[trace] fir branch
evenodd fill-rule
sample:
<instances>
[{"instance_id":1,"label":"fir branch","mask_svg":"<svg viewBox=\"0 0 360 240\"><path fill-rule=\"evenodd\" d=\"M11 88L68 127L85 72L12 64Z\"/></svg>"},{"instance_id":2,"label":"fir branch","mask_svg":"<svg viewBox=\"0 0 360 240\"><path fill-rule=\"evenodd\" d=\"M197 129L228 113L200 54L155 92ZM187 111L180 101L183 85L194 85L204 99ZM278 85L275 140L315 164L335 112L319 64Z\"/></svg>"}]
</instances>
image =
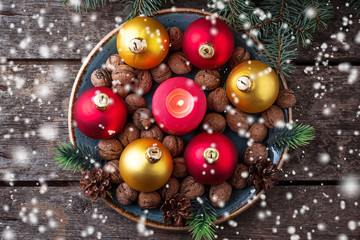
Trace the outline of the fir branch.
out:
<instances>
[{"instance_id":1,"label":"fir branch","mask_svg":"<svg viewBox=\"0 0 360 240\"><path fill-rule=\"evenodd\" d=\"M206 240L210 240L215 237L216 227L215 223L214 223L217 219L216 215L217 215L215 210L207 198L202 198L195 201L194 200L192 204L195 211L190 215L190 220L186 222L190 227L189 232L191 232L191 235L194 240L199 240L203 239Z\"/></svg>"},{"instance_id":2,"label":"fir branch","mask_svg":"<svg viewBox=\"0 0 360 240\"><path fill-rule=\"evenodd\" d=\"M357 16L359 16L360 14L360 1L358 0L349 0L348 5L355 11Z\"/></svg>"},{"instance_id":3,"label":"fir branch","mask_svg":"<svg viewBox=\"0 0 360 240\"><path fill-rule=\"evenodd\" d=\"M121 3L125 3L126 5L124 9L123 8L123 13L127 13L128 14L125 20L129 20L135 17L140 15L149 16L153 16L153 13L159 10L162 5L163 4L168 2L168 0L126 0L122 0ZM169 0L172 3L174 3L174 0Z\"/></svg>"},{"instance_id":4,"label":"fir branch","mask_svg":"<svg viewBox=\"0 0 360 240\"><path fill-rule=\"evenodd\" d=\"M269 135L269 137L267 141L268 147L277 151L280 152L282 149L287 148L295 149L299 147L308 145L310 140L311 142L315 137L314 133L314 129L312 126L300 124L294 124L290 127L275 128L273 133Z\"/></svg>"},{"instance_id":5,"label":"fir branch","mask_svg":"<svg viewBox=\"0 0 360 240\"><path fill-rule=\"evenodd\" d=\"M54 150L56 150L55 154L57 155L54 159L59 166L66 170L72 170L74 173L83 170L91 170L96 163L100 163L102 161L98 153L94 148L90 148L82 144L75 146L71 144L62 143Z\"/></svg>"},{"instance_id":6,"label":"fir branch","mask_svg":"<svg viewBox=\"0 0 360 240\"><path fill-rule=\"evenodd\" d=\"M82 5L84 6L86 13L88 9L91 8L95 10L98 7L103 7L105 6L107 2L111 2L111 0L73 0L75 1L67 0L63 0L62 3L64 4L69 3L75 6L76 13L77 12L81 12L81 9Z\"/></svg>"}]
</instances>

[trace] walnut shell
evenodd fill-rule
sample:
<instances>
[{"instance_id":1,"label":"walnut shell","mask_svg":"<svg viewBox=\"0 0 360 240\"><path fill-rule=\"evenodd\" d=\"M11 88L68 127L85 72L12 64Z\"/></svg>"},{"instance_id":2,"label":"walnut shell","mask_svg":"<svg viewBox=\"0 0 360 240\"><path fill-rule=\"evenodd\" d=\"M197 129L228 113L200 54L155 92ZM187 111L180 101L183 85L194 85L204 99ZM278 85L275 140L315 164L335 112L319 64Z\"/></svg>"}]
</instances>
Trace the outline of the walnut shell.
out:
<instances>
[{"instance_id":1,"label":"walnut shell","mask_svg":"<svg viewBox=\"0 0 360 240\"><path fill-rule=\"evenodd\" d=\"M215 132L221 133L225 130L226 126L226 121L224 117L218 113L212 112L211 113L207 113L204 117L200 127L202 131L206 131L210 133Z\"/></svg>"},{"instance_id":2,"label":"walnut shell","mask_svg":"<svg viewBox=\"0 0 360 240\"><path fill-rule=\"evenodd\" d=\"M220 79L221 77L220 72L214 69L215 70L200 70L195 76L195 82L199 85L205 90L209 90L209 91L213 90L218 87L219 87L220 83Z\"/></svg>"},{"instance_id":3,"label":"walnut shell","mask_svg":"<svg viewBox=\"0 0 360 240\"><path fill-rule=\"evenodd\" d=\"M213 185L210 187L209 194L209 198L211 202L215 207L219 208L223 208L229 200L232 193L232 188L230 184L226 182L224 182L222 183L217 185Z\"/></svg>"},{"instance_id":4,"label":"walnut shell","mask_svg":"<svg viewBox=\"0 0 360 240\"><path fill-rule=\"evenodd\" d=\"M160 206L162 202L162 200L160 195L158 192L154 191L155 192L140 192L138 199L138 204L141 208L150 209L154 209Z\"/></svg>"},{"instance_id":5,"label":"walnut shell","mask_svg":"<svg viewBox=\"0 0 360 240\"><path fill-rule=\"evenodd\" d=\"M276 105L272 105L272 106L262 113L261 117L264 119L264 123L267 127L272 129L276 127L277 125L281 125L284 123L284 119L285 119L283 111L277 106Z\"/></svg>"},{"instance_id":6,"label":"walnut shell","mask_svg":"<svg viewBox=\"0 0 360 240\"><path fill-rule=\"evenodd\" d=\"M168 64L172 72L173 72L176 74L187 74L191 72L192 68L192 66L188 60L187 60L182 52L178 52L171 54L168 60Z\"/></svg>"},{"instance_id":7,"label":"walnut shell","mask_svg":"<svg viewBox=\"0 0 360 240\"><path fill-rule=\"evenodd\" d=\"M130 122L129 121L121 131L118 136L118 138L122 145L125 147L130 143L140 138L140 133L139 129L132 123Z\"/></svg>"},{"instance_id":8,"label":"walnut shell","mask_svg":"<svg viewBox=\"0 0 360 240\"><path fill-rule=\"evenodd\" d=\"M201 183L196 181L192 176L187 176L182 182L180 186L180 193L184 195L183 196L190 199L190 200L194 200L198 197L200 197L204 194L205 190L205 186Z\"/></svg>"},{"instance_id":9,"label":"walnut shell","mask_svg":"<svg viewBox=\"0 0 360 240\"><path fill-rule=\"evenodd\" d=\"M104 159L106 160L110 160L119 159L122 151L123 151L123 147L121 143L116 139L115 138L111 138L109 139L103 139L99 141L98 146L99 155Z\"/></svg>"},{"instance_id":10,"label":"walnut shell","mask_svg":"<svg viewBox=\"0 0 360 240\"><path fill-rule=\"evenodd\" d=\"M152 77L149 70L136 70L135 73L136 78L133 80L132 87L132 91L139 95L141 95L145 94L149 92L152 86Z\"/></svg>"},{"instance_id":11,"label":"walnut shell","mask_svg":"<svg viewBox=\"0 0 360 240\"><path fill-rule=\"evenodd\" d=\"M172 73L169 67L166 63L161 63L161 64L155 67L150 70L153 80L158 83L161 83L170 78L171 78Z\"/></svg>"},{"instance_id":12,"label":"walnut shell","mask_svg":"<svg viewBox=\"0 0 360 240\"><path fill-rule=\"evenodd\" d=\"M249 52L245 49L242 47L238 46L236 47L235 47L232 55L228 62L229 67L232 68L236 67L239 64L244 61L246 61L250 60L251 56Z\"/></svg>"},{"instance_id":13,"label":"walnut shell","mask_svg":"<svg viewBox=\"0 0 360 240\"><path fill-rule=\"evenodd\" d=\"M121 84L122 85L132 84L132 83L135 78L135 73L133 68L129 66L124 64L119 66L113 71L111 75L113 80L113 85Z\"/></svg>"},{"instance_id":14,"label":"walnut shell","mask_svg":"<svg viewBox=\"0 0 360 240\"><path fill-rule=\"evenodd\" d=\"M104 171L109 172L110 178L111 183L115 184L119 184L123 182L125 182L124 181L121 176L119 169L119 160L113 160L106 163L103 168Z\"/></svg>"},{"instance_id":15,"label":"walnut shell","mask_svg":"<svg viewBox=\"0 0 360 240\"><path fill-rule=\"evenodd\" d=\"M123 62L121 57L117 54L110 56L107 60L105 65L107 70L110 72L114 71L117 68L121 65L122 65L126 64Z\"/></svg>"},{"instance_id":16,"label":"walnut shell","mask_svg":"<svg viewBox=\"0 0 360 240\"><path fill-rule=\"evenodd\" d=\"M188 174L184 158L183 157L173 158L173 167L172 176L176 178L183 178L187 176Z\"/></svg>"},{"instance_id":17,"label":"walnut shell","mask_svg":"<svg viewBox=\"0 0 360 240\"><path fill-rule=\"evenodd\" d=\"M114 92L115 93L116 93L122 97L123 98L124 98L128 95L131 90L131 85L129 84L124 85L116 83L114 85L114 80L113 82L112 88Z\"/></svg>"},{"instance_id":18,"label":"walnut shell","mask_svg":"<svg viewBox=\"0 0 360 240\"><path fill-rule=\"evenodd\" d=\"M112 81L111 74L105 69L96 69L91 75L91 80L92 84L96 87L110 87L112 83Z\"/></svg>"},{"instance_id":19,"label":"walnut shell","mask_svg":"<svg viewBox=\"0 0 360 240\"><path fill-rule=\"evenodd\" d=\"M250 125L247 119L248 116L249 115L237 109L233 108L226 113L226 121L230 129L235 132L246 131L248 131L250 126Z\"/></svg>"},{"instance_id":20,"label":"walnut shell","mask_svg":"<svg viewBox=\"0 0 360 240\"><path fill-rule=\"evenodd\" d=\"M166 200L172 198L179 192L179 188L180 184L178 180L177 179L172 177L168 181L163 187L159 189L159 192L163 200Z\"/></svg>"},{"instance_id":21,"label":"walnut shell","mask_svg":"<svg viewBox=\"0 0 360 240\"><path fill-rule=\"evenodd\" d=\"M241 189L245 188L247 186L248 168L246 165L239 163L238 163L236 168L233 174L229 179L228 181L234 188Z\"/></svg>"},{"instance_id":22,"label":"walnut shell","mask_svg":"<svg viewBox=\"0 0 360 240\"><path fill-rule=\"evenodd\" d=\"M253 124L252 124L249 131L250 133L250 138L252 138L254 142L262 142L266 137L268 133L268 129L264 124L260 123L255 123Z\"/></svg>"},{"instance_id":23,"label":"walnut shell","mask_svg":"<svg viewBox=\"0 0 360 240\"><path fill-rule=\"evenodd\" d=\"M133 203L137 198L138 196L138 192L132 188L124 182L123 181L116 189L116 197L119 202L124 205L129 205Z\"/></svg>"},{"instance_id":24,"label":"walnut shell","mask_svg":"<svg viewBox=\"0 0 360 240\"><path fill-rule=\"evenodd\" d=\"M134 113L132 117L133 121L133 122L137 128L141 130L145 130L151 128L153 124L153 120L152 117L153 117L152 113L149 109L145 108L138 108Z\"/></svg>"},{"instance_id":25,"label":"walnut shell","mask_svg":"<svg viewBox=\"0 0 360 240\"><path fill-rule=\"evenodd\" d=\"M176 27L172 27L167 30L168 32L170 43L170 50L175 51L179 51L182 47L182 42L183 32L180 28Z\"/></svg>"},{"instance_id":26,"label":"walnut shell","mask_svg":"<svg viewBox=\"0 0 360 240\"><path fill-rule=\"evenodd\" d=\"M128 115L133 115L137 109L138 110L140 108L146 108L146 103L145 99L141 96L137 94L130 94L124 98L127 110Z\"/></svg>"},{"instance_id":27,"label":"walnut shell","mask_svg":"<svg viewBox=\"0 0 360 240\"><path fill-rule=\"evenodd\" d=\"M294 105L295 107L296 101L297 101L295 96L294 91L293 91L289 89L284 89L280 91L276 100L276 103L279 107L284 109L293 107Z\"/></svg>"},{"instance_id":28,"label":"walnut shell","mask_svg":"<svg viewBox=\"0 0 360 240\"><path fill-rule=\"evenodd\" d=\"M227 97L226 92L224 88L218 87L220 88L217 88L208 94L207 101L208 108L216 112L217 112L221 113L225 111L226 107L229 105L229 101Z\"/></svg>"},{"instance_id":29,"label":"walnut shell","mask_svg":"<svg viewBox=\"0 0 360 240\"><path fill-rule=\"evenodd\" d=\"M171 154L173 158L180 156L183 152L184 148L184 141L179 137L171 135L169 135L165 137L162 142L163 143L165 147L167 147Z\"/></svg>"},{"instance_id":30,"label":"walnut shell","mask_svg":"<svg viewBox=\"0 0 360 240\"><path fill-rule=\"evenodd\" d=\"M163 139L163 133L161 129L158 126L154 125L152 127L146 130L142 130L140 134L141 138L150 138L155 139L161 142Z\"/></svg>"},{"instance_id":31,"label":"walnut shell","mask_svg":"<svg viewBox=\"0 0 360 240\"><path fill-rule=\"evenodd\" d=\"M262 144L258 143L254 143L254 144L246 148L244 156L244 164L248 166L249 166L253 163L255 163L259 161L260 160L269 158L268 157L268 151L266 147Z\"/></svg>"}]
</instances>

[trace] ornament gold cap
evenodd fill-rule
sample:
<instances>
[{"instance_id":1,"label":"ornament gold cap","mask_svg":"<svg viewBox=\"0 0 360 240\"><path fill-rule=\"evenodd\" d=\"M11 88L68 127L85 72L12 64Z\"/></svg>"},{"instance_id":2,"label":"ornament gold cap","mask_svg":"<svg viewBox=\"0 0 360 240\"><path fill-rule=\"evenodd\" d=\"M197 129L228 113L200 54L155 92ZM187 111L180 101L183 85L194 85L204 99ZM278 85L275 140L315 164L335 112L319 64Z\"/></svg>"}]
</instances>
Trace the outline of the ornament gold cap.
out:
<instances>
[{"instance_id":1,"label":"ornament gold cap","mask_svg":"<svg viewBox=\"0 0 360 240\"><path fill-rule=\"evenodd\" d=\"M139 54L143 52L146 49L147 45L145 40L141 38L135 38L131 40L130 40L129 44L129 48L131 52L135 54Z\"/></svg>"},{"instance_id":2,"label":"ornament gold cap","mask_svg":"<svg viewBox=\"0 0 360 240\"><path fill-rule=\"evenodd\" d=\"M94 101L95 105L97 109L103 111L107 109L109 105L109 98L107 94L103 93L99 93L95 96Z\"/></svg>"},{"instance_id":3,"label":"ornament gold cap","mask_svg":"<svg viewBox=\"0 0 360 240\"><path fill-rule=\"evenodd\" d=\"M146 151L146 156L148 160L150 163L154 163L158 162L161 158L162 156L162 152L160 148L159 147L151 146L153 147L149 147Z\"/></svg>"},{"instance_id":4,"label":"ornament gold cap","mask_svg":"<svg viewBox=\"0 0 360 240\"><path fill-rule=\"evenodd\" d=\"M210 147L206 149L205 150L203 154L203 156L206 162L210 164L213 164L217 161L219 157L219 153L217 149L212 147Z\"/></svg>"},{"instance_id":5,"label":"ornament gold cap","mask_svg":"<svg viewBox=\"0 0 360 240\"><path fill-rule=\"evenodd\" d=\"M208 59L212 58L214 55L215 51L214 47L211 43L207 42L204 43L200 46L198 51L200 56L203 58Z\"/></svg>"},{"instance_id":6,"label":"ornament gold cap","mask_svg":"<svg viewBox=\"0 0 360 240\"><path fill-rule=\"evenodd\" d=\"M247 76L241 76L237 79L236 84L237 88L242 91L247 92L251 89L252 85L252 80Z\"/></svg>"}]
</instances>

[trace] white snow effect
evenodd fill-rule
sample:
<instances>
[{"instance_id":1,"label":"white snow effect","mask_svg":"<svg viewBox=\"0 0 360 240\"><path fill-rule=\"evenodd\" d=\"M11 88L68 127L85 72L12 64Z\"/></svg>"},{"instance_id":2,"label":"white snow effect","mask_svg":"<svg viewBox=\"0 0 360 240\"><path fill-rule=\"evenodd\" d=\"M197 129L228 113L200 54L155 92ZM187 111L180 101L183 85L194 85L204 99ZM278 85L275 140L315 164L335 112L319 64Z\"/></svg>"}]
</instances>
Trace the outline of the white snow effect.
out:
<instances>
[{"instance_id":1,"label":"white snow effect","mask_svg":"<svg viewBox=\"0 0 360 240\"><path fill-rule=\"evenodd\" d=\"M45 58L49 58L50 56L50 50L48 46L47 45L43 45L39 47L39 52L40 56L41 56Z\"/></svg>"},{"instance_id":2,"label":"white snow effect","mask_svg":"<svg viewBox=\"0 0 360 240\"><path fill-rule=\"evenodd\" d=\"M360 29L355 36L354 40L355 44L360 44Z\"/></svg>"},{"instance_id":3,"label":"white snow effect","mask_svg":"<svg viewBox=\"0 0 360 240\"><path fill-rule=\"evenodd\" d=\"M49 86L49 84L47 84L43 83L43 84L37 86L35 89L36 94L34 95L37 95L42 98L46 98L49 97L52 92Z\"/></svg>"},{"instance_id":4,"label":"white snow effect","mask_svg":"<svg viewBox=\"0 0 360 240\"><path fill-rule=\"evenodd\" d=\"M2 234L2 238L5 240L12 240L16 239L16 235L14 231L8 226L3 230Z\"/></svg>"},{"instance_id":5,"label":"white snow effect","mask_svg":"<svg viewBox=\"0 0 360 240\"><path fill-rule=\"evenodd\" d=\"M356 230L357 226L356 222L352 220L350 220L347 225L350 231L352 231Z\"/></svg>"},{"instance_id":6,"label":"white snow effect","mask_svg":"<svg viewBox=\"0 0 360 240\"><path fill-rule=\"evenodd\" d=\"M29 45L31 42L31 37L28 37L24 38L24 39L20 41L19 46L21 49L28 49Z\"/></svg>"},{"instance_id":7,"label":"white snow effect","mask_svg":"<svg viewBox=\"0 0 360 240\"><path fill-rule=\"evenodd\" d=\"M44 139L45 140L50 140L48 141L56 140L58 135L58 128L51 124L42 124L39 128L38 130L40 137Z\"/></svg>"},{"instance_id":8,"label":"white snow effect","mask_svg":"<svg viewBox=\"0 0 360 240\"><path fill-rule=\"evenodd\" d=\"M317 229L320 231L325 231L327 226L326 225L325 223L318 223L317 225Z\"/></svg>"},{"instance_id":9,"label":"white snow effect","mask_svg":"<svg viewBox=\"0 0 360 240\"><path fill-rule=\"evenodd\" d=\"M355 198L359 196L360 196L360 183L357 177L353 176L349 176L351 177L347 177L343 180L341 182L339 186L339 189L343 196L347 198Z\"/></svg>"},{"instance_id":10,"label":"white snow effect","mask_svg":"<svg viewBox=\"0 0 360 240\"><path fill-rule=\"evenodd\" d=\"M316 15L314 7L308 7L304 12L306 17L309 18L315 18Z\"/></svg>"},{"instance_id":11,"label":"white snow effect","mask_svg":"<svg viewBox=\"0 0 360 240\"><path fill-rule=\"evenodd\" d=\"M145 216L141 216L139 221L136 226L138 232L141 236L148 237L154 234L154 231L150 229L147 229L144 223L145 223L146 219L146 217Z\"/></svg>"},{"instance_id":12,"label":"white snow effect","mask_svg":"<svg viewBox=\"0 0 360 240\"><path fill-rule=\"evenodd\" d=\"M28 163L30 152L29 150L22 146L17 146L13 148L12 152L12 156L15 164L20 165L27 165Z\"/></svg>"},{"instance_id":13,"label":"white snow effect","mask_svg":"<svg viewBox=\"0 0 360 240\"><path fill-rule=\"evenodd\" d=\"M66 81L68 77L68 73L67 72L64 68L64 66L60 66L60 65L58 66L54 66L52 70L51 75L54 79L55 80L59 82L64 82Z\"/></svg>"},{"instance_id":14,"label":"white snow effect","mask_svg":"<svg viewBox=\"0 0 360 240\"><path fill-rule=\"evenodd\" d=\"M0 10L4 9L3 8L3 5L1 1L0 2Z\"/></svg>"},{"instance_id":15,"label":"white snow effect","mask_svg":"<svg viewBox=\"0 0 360 240\"><path fill-rule=\"evenodd\" d=\"M322 164L326 164L329 163L329 162L331 158L329 154L327 153L320 153L318 157L318 161Z\"/></svg>"},{"instance_id":16,"label":"white snow effect","mask_svg":"<svg viewBox=\"0 0 360 240\"><path fill-rule=\"evenodd\" d=\"M296 232L296 228L293 226L289 226L287 229L288 234L294 234Z\"/></svg>"},{"instance_id":17,"label":"white snow effect","mask_svg":"<svg viewBox=\"0 0 360 240\"><path fill-rule=\"evenodd\" d=\"M81 20L81 15L79 14L73 14L72 17L72 21L74 24L78 24Z\"/></svg>"},{"instance_id":18,"label":"white snow effect","mask_svg":"<svg viewBox=\"0 0 360 240\"><path fill-rule=\"evenodd\" d=\"M123 22L123 19L121 17L117 16L116 18L115 16L115 20L116 24L119 24Z\"/></svg>"}]
</instances>

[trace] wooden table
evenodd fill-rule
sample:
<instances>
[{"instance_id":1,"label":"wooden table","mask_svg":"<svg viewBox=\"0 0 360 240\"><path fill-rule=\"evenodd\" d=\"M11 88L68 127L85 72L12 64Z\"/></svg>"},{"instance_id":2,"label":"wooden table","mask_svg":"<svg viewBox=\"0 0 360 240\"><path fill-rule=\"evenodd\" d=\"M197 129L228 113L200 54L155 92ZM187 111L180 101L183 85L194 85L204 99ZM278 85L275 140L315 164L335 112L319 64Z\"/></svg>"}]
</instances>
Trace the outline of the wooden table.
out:
<instances>
[{"instance_id":1,"label":"wooden table","mask_svg":"<svg viewBox=\"0 0 360 240\"><path fill-rule=\"evenodd\" d=\"M0 232L4 238L13 234L19 239L77 239L83 237L94 239L100 236L104 239L129 239L142 238L137 229L137 224L121 216L101 201L92 201L84 197L78 183L81 176L58 168L53 159L54 148L59 142L68 141L67 115L69 98L72 85L82 60L99 40L120 23L124 16L121 12L123 5L116 1L104 8L80 14L75 13L72 6L63 6L59 1L32 0L22 1L1 0L0 5L0 167ZM360 239L360 218L359 195L351 198L345 195L343 186L338 185L342 179L354 175L359 179L360 165L360 120L360 78L352 84L347 84L348 76L360 70L360 45L355 44L354 39L359 30L359 18L340 0L332 0L337 10L327 30L321 28L310 47L300 50L295 72L287 79L289 87L296 92L298 102L294 110L294 120L315 126L317 139L309 146L292 152L284 166L280 184L244 213L236 217L233 222L220 225L217 233L220 239ZM152 239L189 239L188 232L172 232L155 229L147 229L153 232ZM204 0L182 0L177 3L177 7L207 8ZM340 71L338 65L343 62L350 62L352 66L349 71ZM345 44L334 38L340 31L346 34ZM354 24L343 26L343 16L350 18ZM360 186L358 182L353 185L358 192Z\"/></svg>"}]
</instances>

